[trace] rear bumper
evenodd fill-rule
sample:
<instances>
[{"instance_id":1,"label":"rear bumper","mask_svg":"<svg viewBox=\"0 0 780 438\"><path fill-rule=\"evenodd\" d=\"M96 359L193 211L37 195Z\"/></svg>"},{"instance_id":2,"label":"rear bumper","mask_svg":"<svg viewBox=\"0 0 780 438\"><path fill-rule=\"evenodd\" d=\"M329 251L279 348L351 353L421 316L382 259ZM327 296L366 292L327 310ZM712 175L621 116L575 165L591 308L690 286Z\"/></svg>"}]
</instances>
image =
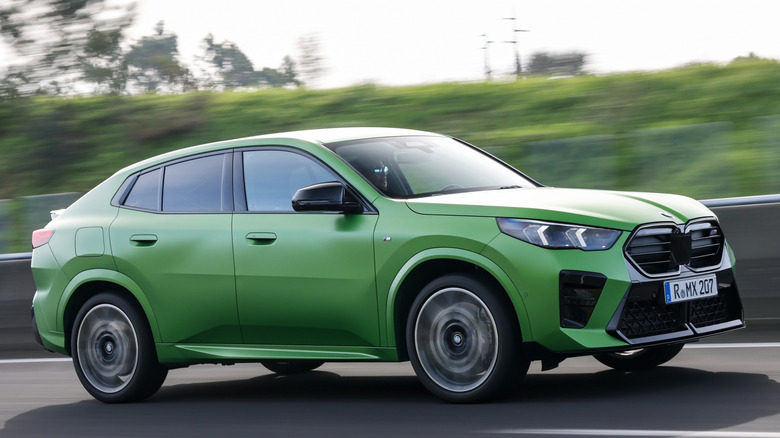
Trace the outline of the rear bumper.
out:
<instances>
[{"instance_id":1,"label":"rear bumper","mask_svg":"<svg viewBox=\"0 0 780 438\"><path fill-rule=\"evenodd\" d=\"M36 321L35 314L34 306L32 306L31 309L32 327L34 338L37 344L41 346L42 347L44 347L44 345L38 329L38 326Z\"/></svg>"}]
</instances>

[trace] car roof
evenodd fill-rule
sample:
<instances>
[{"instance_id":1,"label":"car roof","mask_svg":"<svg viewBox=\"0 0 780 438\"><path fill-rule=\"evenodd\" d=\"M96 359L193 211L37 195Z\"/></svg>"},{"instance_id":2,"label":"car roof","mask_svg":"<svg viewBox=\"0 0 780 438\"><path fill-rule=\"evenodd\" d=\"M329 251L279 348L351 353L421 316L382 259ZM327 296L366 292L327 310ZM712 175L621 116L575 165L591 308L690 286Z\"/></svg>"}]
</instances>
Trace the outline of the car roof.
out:
<instances>
[{"instance_id":1,"label":"car roof","mask_svg":"<svg viewBox=\"0 0 780 438\"><path fill-rule=\"evenodd\" d=\"M293 138L305 141L323 143L323 144L360 139L397 136L420 135L440 135L428 132L408 129L375 127L349 127L347 128L329 128L286 132L275 134L262 135L249 138Z\"/></svg>"},{"instance_id":2,"label":"car roof","mask_svg":"<svg viewBox=\"0 0 780 438\"><path fill-rule=\"evenodd\" d=\"M423 135L428 136L440 136L440 134L416 130L397 128L375 127L347 127L345 128L328 128L285 132L260 135L221 141L183 148L152 157L136 163L122 169L116 173L132 173L162 163L191 155L236 147L250 146L254 144L268 144L270 140L277 139L281 142L285 140L294 140L317 144L325 144L345 141L383 137Z\"/></svg>"}]
</instances>

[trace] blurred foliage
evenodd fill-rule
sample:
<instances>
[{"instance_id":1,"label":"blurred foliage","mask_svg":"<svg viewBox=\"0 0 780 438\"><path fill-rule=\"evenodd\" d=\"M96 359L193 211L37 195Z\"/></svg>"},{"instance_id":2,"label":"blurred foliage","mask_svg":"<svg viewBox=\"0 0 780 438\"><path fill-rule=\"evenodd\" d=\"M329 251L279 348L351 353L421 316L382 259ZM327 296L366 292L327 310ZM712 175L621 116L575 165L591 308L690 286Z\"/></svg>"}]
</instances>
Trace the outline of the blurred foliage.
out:
<instances>
[{"instance_id":1,"label":"blurred foliage","mask_svg":"<svg viewBox=\"0 0 780 438\"><path fill-rule=\"evenodd\" d=\"M120 168L147 157L186 146L231 138L300 129L349 126L380 126L403 127L445 133L481 146L516 166L544 184L681 193L701 199L777 192L780 188L780 86L780 63L746 58L724 65L695 65L653 73L637 73L552 79L533 77L513 82L442 84L407 87L378 87L369 85L331 90L270 88L248 92L197 92L174 95L75 97L42 96L0 103L0 200L47 193L85 192Z\"/></svg>"},{"instance_id":2,"label":"blurred foliage","mask_svg":"<svg viewBox=\"0 0 780 438\"><path fill-rule=\"evenodd\" d=\"M165 32L163 22L158 22L155 27L154 35L142 37L139 41L132 45L125 57L130 70L130 76L134 81L135 85L143 92L170 91L191 91L196 89L196 81L189 69L178 61L178 37L174 34Z\"/></svg>"},{"instance_id":3,"label":"blurred foliage","mask_svg":"<svg viewBox=\"0 0 780 438\"><path fill-rule=\"evenodd\" d=\"M255 86L280 87L289 85L297 86L302 84L297 78L296 63L289 55L285 57L280 68L276 69L266 67L259 71L255 70L251 61L236 44L229 41L224 41L220 43L215 42L213 35L209 34L203 41L204 53L202 59L208 63L213 70L216 77L213 82L229 89L234 88Z\"/></svg>"},{"instance_id":4,"label":"blurred foliage","mask_svg":"<svg viewBox=\"0 0 780 438\"><path fill-rule=\"evenodd\" d=\"M132 24L135 4L126 2L115 4L100 0L4 0L0 6L0 36L15 51L18 58L13 65L4 67L0 74L0 101L35 94L70 94L90 88L99 93L116 92L124 88L126 68L120 46L124 31Z\"/></svg>"},{"instance_id":5,"label":"blurred foliage","mask_svg":"<svg viewBox=\"0 0 780 438\"><path fill-rule=\"evenodd\" d=\"M203 70L195 72L180 58L177 34L164 30L164 22L158 22L152 33L126 45L125 34L135 17L135 3L129 0L0 0L0 42L5 42L14 53L7 65L0 65L0 102L38 95L53 95L68 96L97 94L180 93L202 90L218 90L251 86L267 87L300 86L299 69L311 80L315 80L323 71L318 42L315 36L302 37L299 43L301 50L301 68L291 56L286 56L278 69L265 67L256 71L249 59L235 44L227 41L217 44L209 33L204 40L203 54L195 64Z\"/></svg>"}]
</instances>

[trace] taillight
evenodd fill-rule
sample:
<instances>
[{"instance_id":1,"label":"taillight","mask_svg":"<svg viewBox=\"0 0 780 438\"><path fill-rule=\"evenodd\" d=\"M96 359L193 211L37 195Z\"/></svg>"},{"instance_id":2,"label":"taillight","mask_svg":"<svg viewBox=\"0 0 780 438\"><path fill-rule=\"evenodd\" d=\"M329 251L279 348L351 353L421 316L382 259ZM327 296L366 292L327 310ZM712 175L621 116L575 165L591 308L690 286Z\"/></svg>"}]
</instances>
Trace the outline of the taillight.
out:
<instances>
[{"instance_id":1,"label":"taillight","mask_svg":"<svg viewBox=\"0 0 780 438\"><path fill-rule=\"evenodd\" d=\"M55 230L49 229L40 229L33 231L32 236L32 245L33 249L41 246L48 243L52 236Z\"/></svg>"}]
</instances>

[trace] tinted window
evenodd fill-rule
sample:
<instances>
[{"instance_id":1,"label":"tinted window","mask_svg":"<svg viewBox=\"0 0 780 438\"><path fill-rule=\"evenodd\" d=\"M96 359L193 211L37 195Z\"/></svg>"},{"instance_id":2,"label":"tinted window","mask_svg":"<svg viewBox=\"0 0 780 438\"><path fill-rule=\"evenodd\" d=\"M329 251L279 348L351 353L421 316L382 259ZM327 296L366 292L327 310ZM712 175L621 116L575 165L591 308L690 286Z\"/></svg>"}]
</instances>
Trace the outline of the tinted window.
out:
<instances>
[{"instance_id":1,"label":"tinted window","mask_svg":"<svg viewBox=\"0 0 780 438\"><path fill-rule=\"evenodd\" d=\"M293 212L291 201L294 194L298 189L317 183L333 181L337 180L331 172L321 164L308 157L288 151L268 150L244 152L244 173L248 211L288 212Z\"/></svg>"},{"instance_id":2,"label":"tinted window","mask_svg":"<svg viewBox=\"0 0 780 438\"><path fill-rule=\"evenodd\" d=\"M486 190L515 187L534 187L533 183L524 177L519 172L472 147L450 138L429 136L396 137L359 140L329 144L325 145L355 168L368 181L385 194L392 197L405 197L428 196L445 193Z\"/></svg>"},{"instance_id":3,"label":"tinted window","mask_svg":"<svg viewBox=\"0 0 780 438\"><path fill-rule=\"evenodd\" d=\"M222 210L224 190L223 186L225 166L223 164L226 155L215 155L191 160L167 166L165 170L163 189L163 211L174 212L217 212Z\"/></svg>"},{"instance_id":4,"label":"tinted window","mask_svg":"<svg viewBox=\"0 0 780 438\"><path fill-rule=\"evenodd\" d=\"M154 171L140 175L133 186L124 203L125 206L153 210L159 210L159 194L161 170L158 169Z\"/></svg>"}]
</instances>

